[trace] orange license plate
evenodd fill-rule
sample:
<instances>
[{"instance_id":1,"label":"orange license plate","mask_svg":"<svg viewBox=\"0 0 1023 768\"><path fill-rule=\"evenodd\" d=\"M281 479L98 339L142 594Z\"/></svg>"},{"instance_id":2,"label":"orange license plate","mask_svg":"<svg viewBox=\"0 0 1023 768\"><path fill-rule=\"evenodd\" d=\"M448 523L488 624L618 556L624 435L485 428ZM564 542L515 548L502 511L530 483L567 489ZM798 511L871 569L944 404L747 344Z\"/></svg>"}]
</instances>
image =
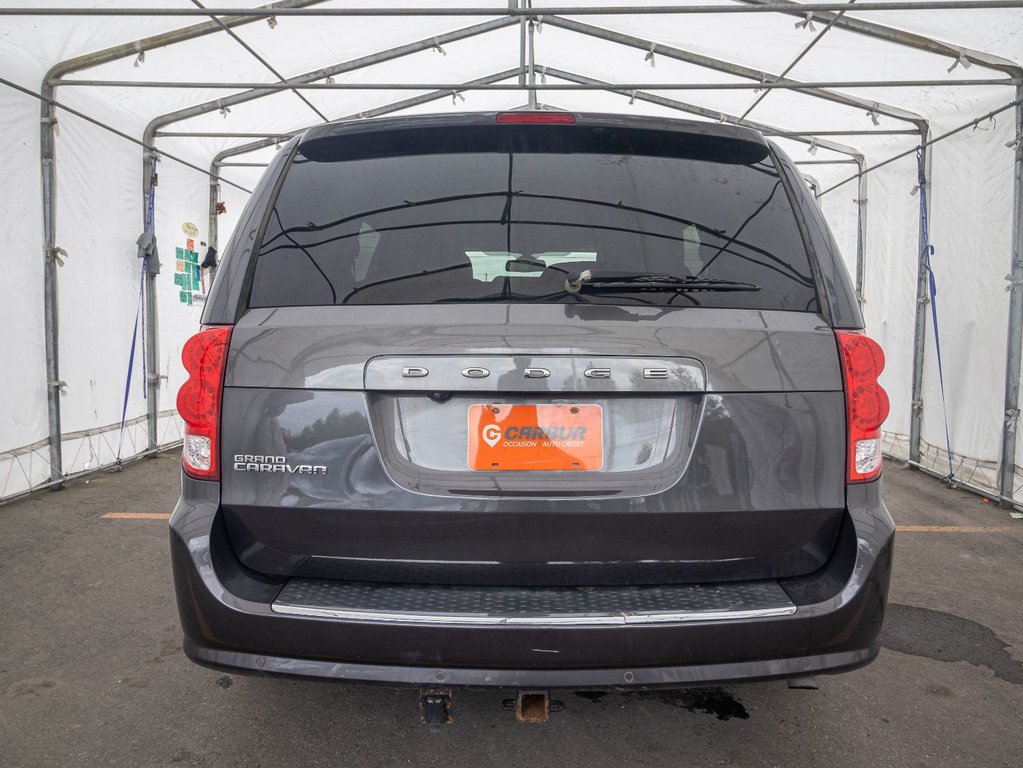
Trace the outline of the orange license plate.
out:
<instances>
[{"instance_id":1,"label":"orange license plate","mask_svg":"<svg viewBox=\"0 0 1023 768\"><path fill-rule=\"evenodd\" d=\"M593 404L573 405L537 405L471 405L468 412L468 467L474 471L536 470L600 470L603 463L601 406Z\"/></svg>"}]
</instances>

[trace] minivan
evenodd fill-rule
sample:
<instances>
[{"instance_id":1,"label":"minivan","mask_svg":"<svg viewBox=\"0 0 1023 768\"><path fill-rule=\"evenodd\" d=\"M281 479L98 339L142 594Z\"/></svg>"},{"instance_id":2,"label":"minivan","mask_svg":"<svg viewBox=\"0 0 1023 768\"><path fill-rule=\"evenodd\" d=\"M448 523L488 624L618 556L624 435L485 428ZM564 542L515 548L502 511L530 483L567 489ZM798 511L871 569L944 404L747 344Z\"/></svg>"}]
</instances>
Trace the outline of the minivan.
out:
<instances>
[{"instance_id":1,"label":"minivan","mask_svg":"<svg viewBox=\"0 0 1023 768\"><path fill-rule=\"evenodd\" d=\"M275 156L243 211L213 283L198 332L182 349L188 377L176 400L184 425L182 492L169 526L174 577L187 657L214 668L434 689L467 686L546 690L676 687L843 672L865 665L877 655L891 568L894 526L882 499L880 426L888 412L881 348L869 338L839 249L798 169L780 148L753 130L727 124L633 116L527 110L358 120L319 125L291 141Z\"/></svg>"}]
</instances>

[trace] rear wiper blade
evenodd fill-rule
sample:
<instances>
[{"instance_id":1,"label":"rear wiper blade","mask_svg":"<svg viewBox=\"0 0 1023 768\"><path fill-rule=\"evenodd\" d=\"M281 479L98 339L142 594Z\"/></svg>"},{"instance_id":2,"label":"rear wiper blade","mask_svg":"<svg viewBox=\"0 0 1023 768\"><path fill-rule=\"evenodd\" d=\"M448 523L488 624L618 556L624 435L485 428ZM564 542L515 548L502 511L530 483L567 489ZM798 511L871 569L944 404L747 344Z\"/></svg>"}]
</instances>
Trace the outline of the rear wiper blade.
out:
<instances>
[{"instance_id":1,"label":"rear wiper blade","mask_svg":"<svg viewBox=\"0 0 1023 768\"><path fill-rule=\"evenodd\" d=\"M761 287L754 283L722 279L687 276L683 277L666 274L603 275L593 275L590 270L585 270L580 273L572 273L565 281L565 289L573 294L585 290L594 290L618 292L645 291L675 291L679 292L692 291L758 291Z\"/></svg>"}]
</instances>

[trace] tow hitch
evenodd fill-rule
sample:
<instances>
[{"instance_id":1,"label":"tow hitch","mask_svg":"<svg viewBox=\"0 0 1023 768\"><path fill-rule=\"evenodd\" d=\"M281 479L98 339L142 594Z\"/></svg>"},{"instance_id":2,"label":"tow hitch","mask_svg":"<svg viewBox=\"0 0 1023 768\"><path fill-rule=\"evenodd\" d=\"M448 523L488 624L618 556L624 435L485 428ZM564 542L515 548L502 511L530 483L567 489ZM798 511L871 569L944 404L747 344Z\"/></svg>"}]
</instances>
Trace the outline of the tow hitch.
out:
<instances>
[{"instance_id":1,"label":"tow hitch","mask_svg":"<svg viewBox=\"0 0 1023 768\"><path fill-rule=\"evenodd\" d=\"M544 723L548 721L551 713L551 704L549 691L518 691L515 702L515 716L517 721L523 723Z\"/></svg>"},{"instance_id":2,"label":"tow hitch","mask_svg":"<svg viewBox=\"0 0 1023 768\"><path fill-rule=\"evenodd\" d=\"M451 692L448 688L444 690L428 690L421 693L419 704L422 722L428 726L431 733L439 733L443 726L453 723L452 710Z\"/></svg>"}]
</instances>

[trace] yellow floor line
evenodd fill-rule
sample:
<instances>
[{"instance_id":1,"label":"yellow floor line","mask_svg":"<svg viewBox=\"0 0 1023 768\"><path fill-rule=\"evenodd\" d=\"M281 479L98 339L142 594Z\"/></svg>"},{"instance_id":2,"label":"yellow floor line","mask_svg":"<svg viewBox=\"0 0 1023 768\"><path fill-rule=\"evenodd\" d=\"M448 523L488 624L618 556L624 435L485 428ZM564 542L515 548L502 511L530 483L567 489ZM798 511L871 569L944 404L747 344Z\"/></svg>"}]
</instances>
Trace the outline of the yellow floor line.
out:
<instances>
[{"instance_id":1,"label":"yellow floor line","mask_svg":"<svg viewBox=\"0 0 1023 768\"><path fill-rule=\"evenodd\" d=\"M163 513L140 513L118 512L111 512L101 515L101 519L132 519L155 520L160 520L164 521L169 520L171 514Z\"/></svg>"},{"instance_id":2,"label":"yellow floor line","mask_svg":"<svg viewBox=\"0 0 1023 768\"><path fill-rule=\"evenodd\" d=\"M922 532L977 533L1002 532L1010 531L1018 526L951 526L929 525L897 525L895 529L899 532Z\"/></svg>"}]
</instances>

